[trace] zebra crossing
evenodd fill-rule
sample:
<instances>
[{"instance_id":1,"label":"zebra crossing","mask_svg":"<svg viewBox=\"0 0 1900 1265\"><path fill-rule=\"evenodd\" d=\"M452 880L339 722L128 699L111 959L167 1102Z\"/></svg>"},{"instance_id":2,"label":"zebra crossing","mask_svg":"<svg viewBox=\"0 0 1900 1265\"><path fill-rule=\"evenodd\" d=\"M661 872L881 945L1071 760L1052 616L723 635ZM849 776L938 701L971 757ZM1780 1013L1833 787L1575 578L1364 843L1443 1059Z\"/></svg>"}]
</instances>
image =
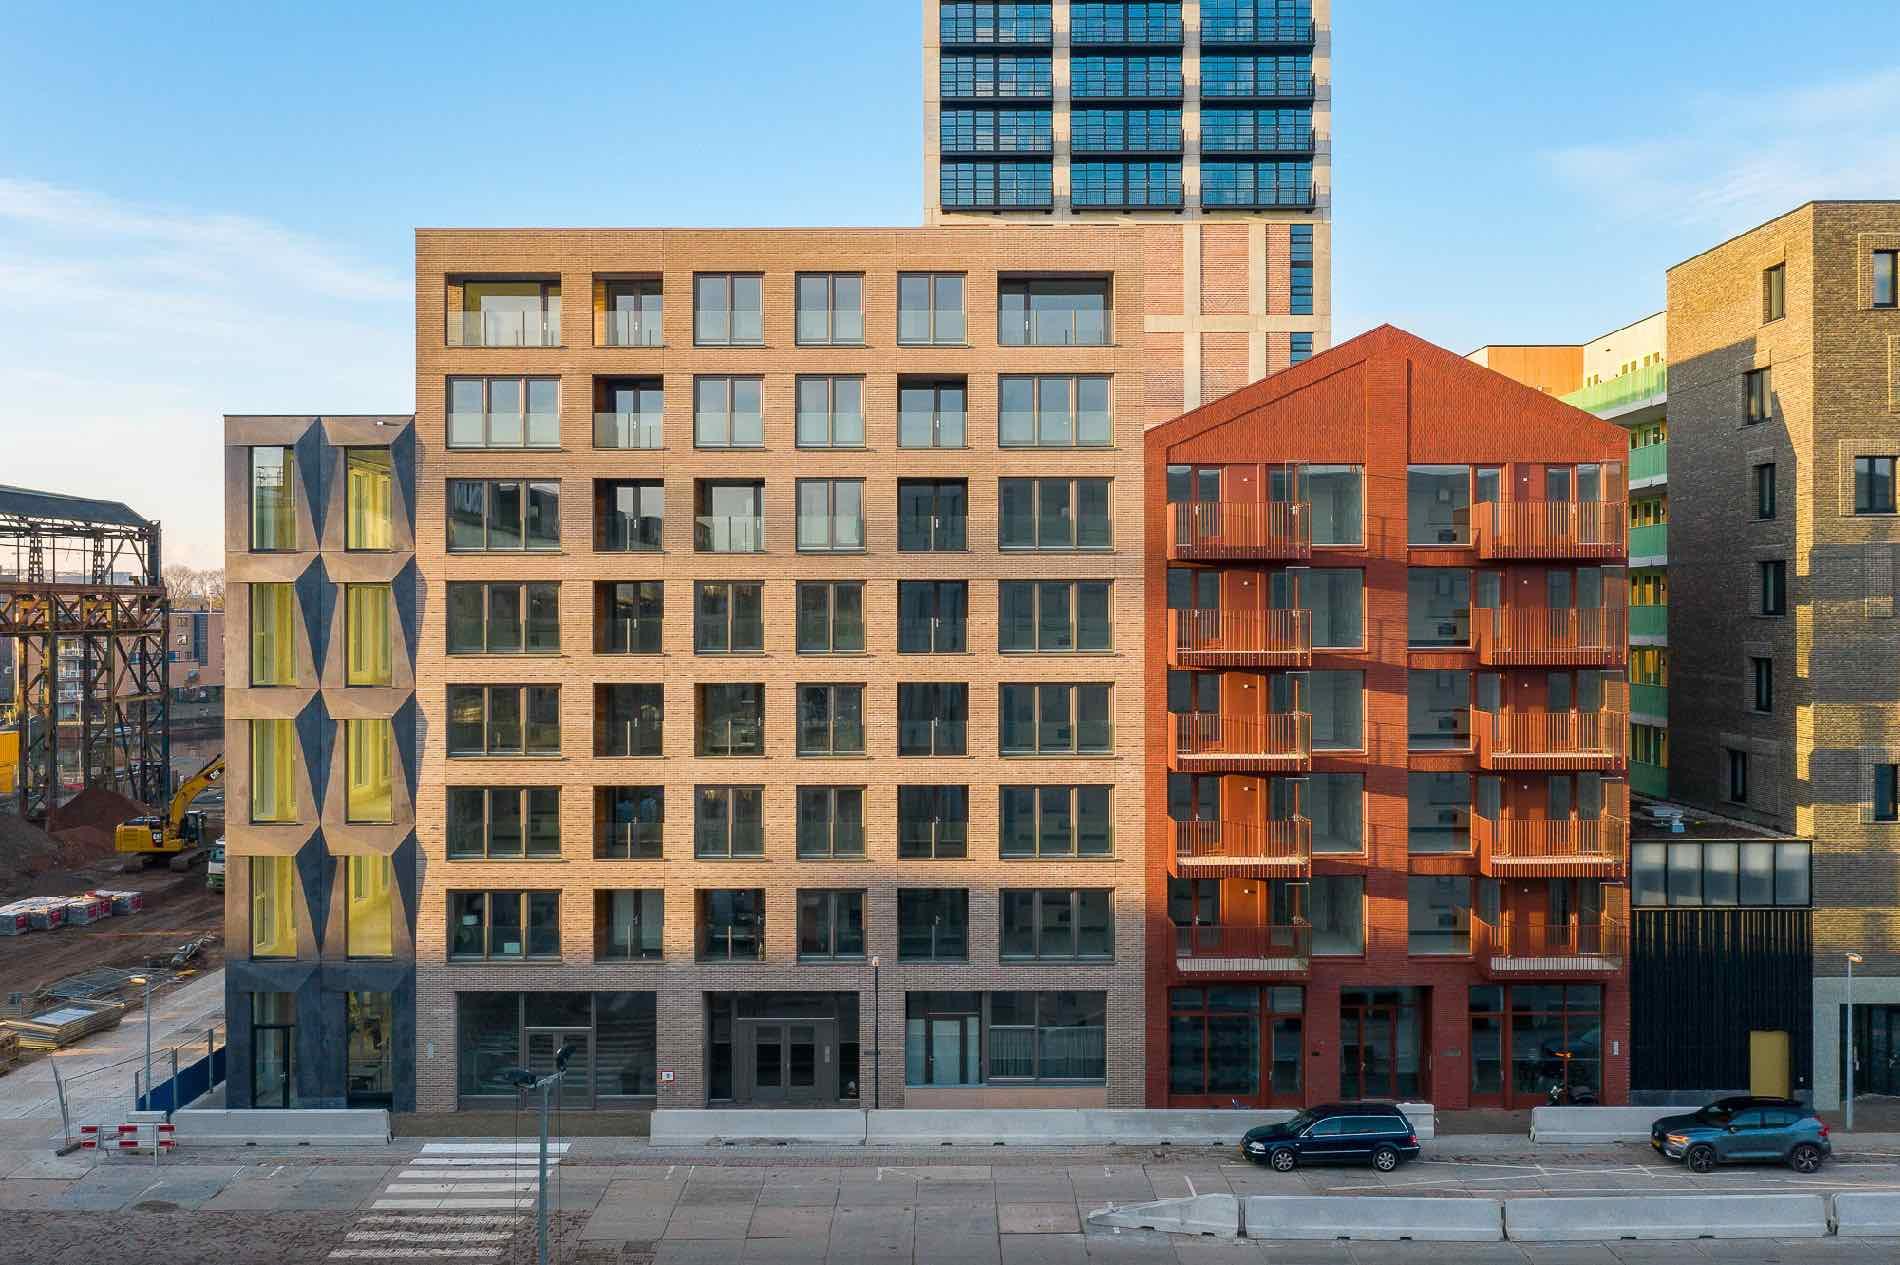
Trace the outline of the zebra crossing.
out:
<instances>
[{"instance_id":1,"label":"zebra crossing","mask_svg":"<svg viewBox=\"0 0 1900 1265\"><path fill-rule=\"evenodd\" d=\"M395 1175L329 1255L332 1260L409 1259L480 1261L498 1259L535 1210L538 1175L538 1142L432 1143ZM570 1143L549 1143L550 1171L564 1159Z\"/></svg>"}]
</instances>

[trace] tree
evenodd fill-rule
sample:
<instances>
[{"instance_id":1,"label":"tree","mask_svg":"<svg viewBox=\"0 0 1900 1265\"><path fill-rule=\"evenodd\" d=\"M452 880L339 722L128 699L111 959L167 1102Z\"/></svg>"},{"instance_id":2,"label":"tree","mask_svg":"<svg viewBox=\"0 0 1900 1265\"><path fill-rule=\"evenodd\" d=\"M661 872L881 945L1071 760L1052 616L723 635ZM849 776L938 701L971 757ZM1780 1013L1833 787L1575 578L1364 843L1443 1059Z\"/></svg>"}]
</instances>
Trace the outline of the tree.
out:
<instances>
[{"instance_id":1,"label":"tree","mask_svg":"<svg viewBox=\"0 0 1900 1265\"><path fill-rule=\"evenodd\" d=\"M171 604L176 608L196 608L223 609L225 586L224 572L220 570L200 570L179 562L163 567L162 578Z\"/></svg>"}]
</instances>

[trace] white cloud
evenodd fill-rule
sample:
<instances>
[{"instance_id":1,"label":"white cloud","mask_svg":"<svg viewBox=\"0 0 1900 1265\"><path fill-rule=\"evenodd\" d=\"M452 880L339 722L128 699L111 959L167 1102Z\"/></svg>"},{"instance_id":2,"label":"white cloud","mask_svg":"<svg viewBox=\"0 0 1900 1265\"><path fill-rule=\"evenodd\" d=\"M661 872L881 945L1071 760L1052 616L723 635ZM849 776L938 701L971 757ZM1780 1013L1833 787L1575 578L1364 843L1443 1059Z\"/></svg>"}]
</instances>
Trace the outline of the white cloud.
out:
<instances>
[{"instance_id":1,"label":"white cloud","mask_svg":"<svg viewBox=\"0 0 1900 1265\"><path fill-rule=\"evenodd\" d=\"M0 176L0 414L0 482L118 499L165 523L169 558L216 566L222 553L221 445L223 413L409 412L413 393L412 285L406 276L357 261L324 242L255 216L188 211L121 201L90 191Z\"/></svg>"}]
</instances>

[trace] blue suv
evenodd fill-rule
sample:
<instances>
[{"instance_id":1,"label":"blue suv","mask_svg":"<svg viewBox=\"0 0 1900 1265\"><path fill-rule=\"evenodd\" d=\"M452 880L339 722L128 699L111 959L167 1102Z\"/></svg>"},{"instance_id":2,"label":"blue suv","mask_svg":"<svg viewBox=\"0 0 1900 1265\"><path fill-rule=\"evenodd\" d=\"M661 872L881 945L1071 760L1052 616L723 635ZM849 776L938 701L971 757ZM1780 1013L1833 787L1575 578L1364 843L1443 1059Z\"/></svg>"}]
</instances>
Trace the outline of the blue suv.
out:
<instances>
[{"instance_id":1,"label":"blue suv","mask_svg":"<svg viewBox=\"0 0 1900 1265\"><path fill-rule=\"evenodd\" d=\"M1303 1163L1369 1163L1380 1172L1389 1172L1421 1153L1415 1127L1396 1105L1389 1103L1361 1102L1317 1106L1303 1111L1287 1122L1256 1127L1243 1135L1241 1153L1252 1162L1265 1164L1280 1172L1289 1172Z\"/></svg>"},{"instance_id":2,"label":"blue suv","mask_svg":"<svg viewBox=\"0 0 1900 1265\"><path fill-rule=\"evenodd\" d=\"M1785 1163L1801 1174L1815 1174L1832 1152L1828 1126L1801 1104L1785 1098L1733 1097L1718 1100L1693 1113L1658 1119L1651 1128L1651 1146L1668 1158L1682 1160L1692 1172L1705 1174L1726 1163L1757 1162Z\"/></svg>"}]
</instances>

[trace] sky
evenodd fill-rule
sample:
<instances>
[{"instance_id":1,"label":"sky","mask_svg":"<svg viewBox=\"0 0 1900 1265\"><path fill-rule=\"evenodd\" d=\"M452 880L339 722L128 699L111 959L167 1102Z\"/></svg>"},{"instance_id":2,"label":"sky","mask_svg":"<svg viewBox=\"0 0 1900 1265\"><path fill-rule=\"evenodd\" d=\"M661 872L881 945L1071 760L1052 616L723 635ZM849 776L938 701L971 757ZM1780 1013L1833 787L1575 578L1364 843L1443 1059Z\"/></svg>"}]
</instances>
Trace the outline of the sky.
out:
<instances>
[{"instance_id":1,"label":"sky","mask_svg":"<svg viewBox=\"0 0 1900 1265\"><path fill-rule=\"evenodd\" d=\"M410 412L413 408L413 228L418 226L912 225L921 221L921 8L917 0L488 3L89 2L34 4L13 0L0 32L0 482L122 500L166 525L167 559L212 568L221 558L221 416L226 413ZM1334 0L1334 327L1337 340L1388 321L1463 353L1485 342L1582 341L1663 307L1666 267L1813 197L1900 197L1900 70L1888 0L1598 0L1587 7L1530 0Z\"/></svg>"}]
</instances>

